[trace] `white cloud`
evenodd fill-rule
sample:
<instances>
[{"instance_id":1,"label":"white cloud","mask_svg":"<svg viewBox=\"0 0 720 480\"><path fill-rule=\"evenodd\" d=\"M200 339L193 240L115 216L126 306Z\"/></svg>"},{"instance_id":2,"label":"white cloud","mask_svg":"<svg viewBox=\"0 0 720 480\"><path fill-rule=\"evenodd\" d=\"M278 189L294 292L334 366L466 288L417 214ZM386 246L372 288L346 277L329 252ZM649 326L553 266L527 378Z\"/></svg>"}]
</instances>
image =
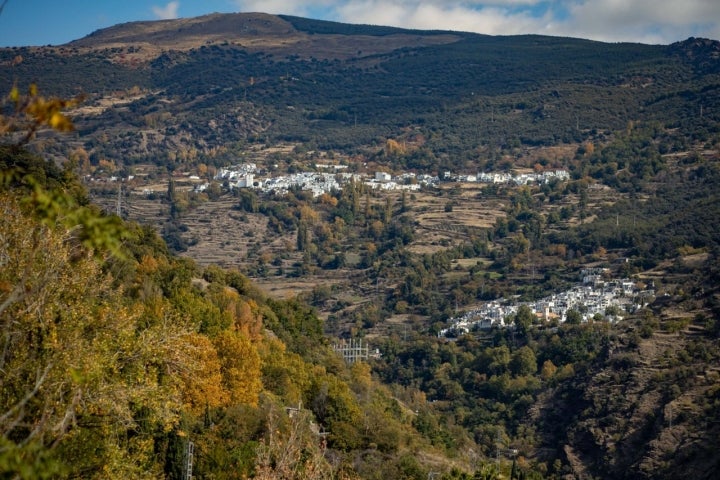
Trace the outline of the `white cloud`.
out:
<instances>
[{"instance_id":1,"label":"white cloud","mask_svg":"<svg viewBox=\"0 0 720 480\"><path fill-rule=\"evenodd\" d=\"M544 29L544 23L550 20L546 15L535 17L526 11L510 12L506 9L497 6L487 7L477 10L461 5L441 5L441 3L449 4L452 2L434 2L412 5L397 5L387 6L383 1L367 0L363 2L351 2L338 10L343 21L353 21L357 23L392 25L411 28L468 31L496 35L520 34Z\"/></svg>"},{"instance_id":2,"label":"white cloud","mask_svg":"<svg viewBox=\"0 0 720 480\"><path fill-rule=\"evenodd\" d=\"M575 36L581 35L608 41L621 40L638 41L650 43L667 43L693 36L701 36L720 39L720 2L700 0L687 0L680 2L673 0L637 0L630 2L615 0L587 0L575 3L569 5L570 19L563 27L566 32Z\"/></svg>"},{"instance_id":3,"label":"white cloud","mask_svg":"<svg viewBox=\"0 0 720 480\"><path fill-rule=\"evenodd\" d=\"M153 6L152 10L157 19L165 20L178 18L179 1L172 1L163 7L157 6Z\"/></svg>"},{"instance_id":4,"label":"white cloud","mask_svg":"<svg viewBox=\"0 0 720 480\"><path fill-rule=\"evenodd\" d=\"M318 8L332 11L336 5L344 2L336 0L315 0L307 1L285 0L235 0L234 3L241 12L260 12L274 14L281 14L303 16L308 15Z\"/></svg>"},{"instance_id":5,"label":"white cloud","mask_svg":"<svg viewBox=\"0 0 720 480\"><path fill-rule=\"evenodd\" d=\"M699 36L720 39L720 1L714 0L490 0L483 1L459 0L234 0L235 5L242 11L256 11L276 14L280 13L345 22L427 29L461 30L495 35L525 34L530 33L587 38L606 41L631 41L647 43L668 43L692 36Z\"/></svg>"}]
</instances>

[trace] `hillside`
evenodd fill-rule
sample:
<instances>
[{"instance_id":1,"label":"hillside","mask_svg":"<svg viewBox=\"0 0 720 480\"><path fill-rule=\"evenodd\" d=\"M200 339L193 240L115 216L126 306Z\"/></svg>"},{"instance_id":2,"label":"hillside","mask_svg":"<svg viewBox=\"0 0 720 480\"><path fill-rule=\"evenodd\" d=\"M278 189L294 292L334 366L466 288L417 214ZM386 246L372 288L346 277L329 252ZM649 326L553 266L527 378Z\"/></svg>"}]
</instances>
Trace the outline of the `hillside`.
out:
<instances>
[{"instance_id":1,"label":"hillside","mask_svg":"<svg viewBox=\"0 0 720 480\"><path fill-rule=\"evenodd\" d=\"M675 478L684 471L698 478L713 478L718 467L714 449L717 436L720 364L718 266L714 254L696 253L642 274L684 279L676 295L663 297L635 317L615 324L601 319L582 325L525 325L522 330L501 329L469 335L452 342L412 332L403 342L394 334L379 342L383 357L349 367L328 348L322 324L310 307L296 300L269 300L241 274L172 257L153 231L100 215L85 204L77 178L32 155L5 146L0 152L3 171L21 174L5 177L0 195L3 270L0 276L5 376L2 393L0 471L23 478L126 477L179 478L192 441L196 475L235 478L234 473L259 478L425 478L433 472L448 480L523 475L530 478ZM123 237L122 252L110 254L110 247Z\"/></svg>"},{"instance_id":2,"label":"hillside","mask_svg":"<svg viewBox=\"0 0 720 480\"><path fill-rule=\"evenodd\" d=\"M409 132L426 138L427 160L406 162L413 168L426 164L436 169L475 164L515 146L527 147L586 141L626 126L628 120L697 123L718 120L717 42L693 39L670 46L602 43L576 39L535 36L494 37L462 33L417 31L341 24L256 14L219 14L190 19L122 24L56 48L4 49L0 52L0 82L23 85L35 80L46 94L72 95L80 91L87 97L75 120L82 137L82 146L94 158L108 158L129 165L141 161L167 162L167 151L191 150L193 161L216 164L229 163L243 142L301 141L320 148L352 152L362 151L388 138L407 138Z\"/></svg>"}]
</instances>

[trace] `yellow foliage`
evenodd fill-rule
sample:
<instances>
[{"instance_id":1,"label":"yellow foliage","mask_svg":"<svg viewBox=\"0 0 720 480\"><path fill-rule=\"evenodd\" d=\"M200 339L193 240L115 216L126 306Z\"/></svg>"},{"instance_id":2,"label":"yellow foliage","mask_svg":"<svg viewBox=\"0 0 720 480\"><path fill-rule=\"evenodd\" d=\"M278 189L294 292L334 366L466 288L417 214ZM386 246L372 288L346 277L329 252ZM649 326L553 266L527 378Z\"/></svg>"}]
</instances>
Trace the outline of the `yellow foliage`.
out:
<instances>
[{"instance_id":1,"label":"yellow foliage","mask_svg":"<svg viewBox=\"0 0 720 480\"><path fill-rule=\"evenodd\" d=\"M92 464L91 470L107 467L105 478L120 478L125 471L127 478L141 478L135 473L148 471L147 466L138 464L154 452L151 443L139 438L123 445L117 443L125 430L136 425L138 405L144 408L143 421L154 428L169 429L176 423L181 404L175 381L160 381L166 375L174 379L188 362L174 356L186 331L181 322L162 322L146 327L142 321L142 307L129 305L93 257L79 249L66 228L59 225L50 227L23 214L14 199L2 194L0 201L0 253L4 266L0 270L0 283L5 286L0 294L0 340L6 347L0 366L3 373L0 394L0 442L21 448L32 438L42 449L28 451L27 455L45 454L57 445L69 449L88 449L88 437L83 435L82 424L101 424L102 434L94 433L93 454L82 458ZM118 465L111 460L124 458ZM23 425L33 425L32 431Z\"/></svg>"},{"instance_id":2,"label":"yellow foliage","mask_svg":"<svg viewBox=\"0 0 720 480\"><path fill-rule=\"evenodd\" d=\"M317 222L319 218L319 214L309 206L304 205L300 207L300 220L305 222L309 225L312 225Z\"/></svg>"},{"instance_id":3,"label":"yellow foliage","mask_svg":"<svg viewBox=\"0 0 720 480\"><path fill-rule=\"evenodd\" d=\"M226 405L229 399L229 394L222 384L223 376L221 372L221 362L218 354L212 342L205 336L193 333L183 336L181 344L177 346L187 352L187 357L183 363L190 363L179 370L183 384L182 390L184 404L197 415L207 407L216 407Z\"/></svg>"},{"instance_id":4,"label":"yellow foliage","mask_svg":"<svg viewBox=\"0 0 720 480\"><path fill-rule=\"evenodd\" d=\"M252 341L260 341L262 334L262 317L258 313L254 312L250 302L241 301L238 304L235 310L235 328L237 332L248 337Z\"/></svg>"},{"instance_id":5,"label":"yellow foliage","mask_svg":"<svg viewBox=\"0 0 720 480\"><path fill-rule=\"evenodd\" d=\"M307 390L311 382L311 373L307 364L296 354L286 352L286 345L277 339L269 338L257 346L262 360L263 370L263 380L265 388L280 396L289 404L298 404L303 398L302 392Z\"/></svg>"},{"instance_id":6,"label":"yellow foliage","mask_svg":"<svg viewBox=\"0 0 720 480\"><path fill-rule=\"evenodd\" d=\"M98 164L99 168L100 168L110 173L114 172L116 170L116 166L113 160L101 159Z\"/></svg>"},{"instance_id":7,"label":"yellow foliage","mask_svg":"<svg viewBox=\"0 0 720 480\"><path fill-rule=\"evenodd\" d=\"M544 380L548 380L552 378L555 374L558 368L550 360L546 360L543 364L541 370L541 376Z\"/></svg>"},{"instance_id":8,"label":"yellow foliage","mask_svg":"<svg viewBox=\"0 0 720 480\"><path fill-rule=\"evenodd\" d=\"M323 193L318 199L319 202L324 205L328 205L332 207L336 207L338 202L337 198L327 193Z\"/></svg>"},{"instance_id":9,"label":"yellow foliage","mask_svg":"<svg viewBox=\"0 0 720 480\"><path fill-rule=\"evenodd\" d=\"M371 370L370 366L363 362L355 362L350 369L351 371L352 386L356 393L363 394L365 395L369 392L372 385Z\"/></svg>"},{"instance_id":10,"label":"yellow foliage","mask_svg":"<svg viewBox=\"0 0 720 480\"><path fill-rule=\"evenodd\" d=\"M214 340L220 361L223 383L229 396L229 403L234 404L241 403L256 406L262 386L260 357L256 349L246 336L238 332L226 330L220 333Z\"/></svg>"},{"instance_id":11,"label":"yellow foliage","mask_svg":"<svg viewBox=\"0 0 720 480\"><path fill-rule=\"evenodd\" d=\"M155 273L158 269L159 263L156 259L149 255L143 255L140 262L137 267L137 272L146 275Z\"/></svg>"},{"instance_id":12,"label":"yellow foliage","mask_svg":"<svg viewBox=\"0 0 720 480\"><path fill-rule=\"evenodd\" d=\"M407 152L405 146L400 144L400 143L393 139L388 139L385 146L385 154L389 156L394 155L403 155Z\"/></svg>"},{"instance_id":13,"label":"yellow foliage","mask_svg":"<svg viewBox=\"0 0 720 480\"><path fill-rule=\"evenodd\" d=\"M262 334L262 317L257 308L257 304L252 300L244 301L235 289L229 287L225 287L220 294L214 297L214 301L224 314L232 319L233 329L237 332L246 336L253 342L261 340Z\"/></svg>"},{"instance_id":14,"label":"yellow foliage","mask_svg":"<svg viewBox=\"0 0 720 480\"><path fill-rule=\"evenodd\" d=\"M81 96L73 99L47 98L40 96L36 84L30 84L27 94L22 95L16 85L12 88L7 98L13 105L13 114L9 116L0 115L0 134L23 132L23 139L18 143L23 144L30 140L41 127L48 127L60 131L70 131L74 128L72 122L62 111L73 107L81 101ZM0 107L5 106L0 103Z\"/></svg>"}]
</instances>

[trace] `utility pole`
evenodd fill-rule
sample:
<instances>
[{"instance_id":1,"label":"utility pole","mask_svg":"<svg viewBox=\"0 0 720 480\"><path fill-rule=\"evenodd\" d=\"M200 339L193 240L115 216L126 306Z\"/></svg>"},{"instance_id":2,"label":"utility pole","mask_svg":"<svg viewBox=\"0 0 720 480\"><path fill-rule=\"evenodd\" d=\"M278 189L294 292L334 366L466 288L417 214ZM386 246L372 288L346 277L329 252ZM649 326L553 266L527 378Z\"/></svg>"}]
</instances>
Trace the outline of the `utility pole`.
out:
<instances>
[{"instance_id":1,"label":"utility pole","mask_svg":"<svg viewBox=\"0 0 720 480\"><path fill-rule=\"evenodd\" d=\"M192 441L188 441L185 454L185 462L183 468L182 480L192 480L193 465L194 455L194 444Z\"/></svg>"},{"instance_id":2,"label":"utility pole","mask_svg":"<svg viewBox=\"0 0 720 480\"><path fill-rule=\"evenodd\" d=\"M121 179L118 183L118 189L116 205L116 215L121 218L122 218L122 184Z\"/></svg>"}]
</instances>

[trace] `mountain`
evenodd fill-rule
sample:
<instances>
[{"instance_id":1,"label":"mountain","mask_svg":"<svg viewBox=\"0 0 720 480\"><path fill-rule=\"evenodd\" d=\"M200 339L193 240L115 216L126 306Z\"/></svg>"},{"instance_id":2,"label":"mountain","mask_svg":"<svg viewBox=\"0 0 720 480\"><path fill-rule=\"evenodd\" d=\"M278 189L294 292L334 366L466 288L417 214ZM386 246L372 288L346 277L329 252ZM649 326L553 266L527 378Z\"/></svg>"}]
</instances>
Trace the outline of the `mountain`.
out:
<instances>
[{"instance_id":1,"label":"mountain","mask_svg":"<svg viewBox=\"0 0 720 480\"><path fill-rule=\"evenodd\" d=\"M410 46L422 46L456 41L461 34L449 32L415 32L397 28L347 25L330 22L315 22L296 17L278 16L257 13L239 14L213 14L189 19L127 23L97 31L82 39L71 42L68 46L75 48L86 48L94 50L132 45L147 50L148 58L168 50L185 51L216 44L227 45L231 44L253 52L276 53L280 55L300 55L309 57L339 59L355 56L359 48L371 53L379 53Z\"/></svg>"},{"instance_id":2,"label":"mountain","mask_svg":"<svg viewBox=\"0 0 720 480\"><path fill-rule=\"evenodd\" d=\"M85 102L75 118L86 151L95 158L121 159L126 164L166 157L168 152L190 147L203 162L217 165L230 160L216 148L254 140L303 142L324 148L354 153L388 139L421 134L431 158L406 165L443 169L477 161L478 155L519 145L528 147L588 141L637 121L705 123L718 112L718 41L692 39L672 45L611 44L584 40L531 35L498 37L456 32L424 31L344 24L261 14L214 14L199 18L122 24L59 47L2 49L0 79L4 84L37 82L42 92L55 95L85 94Z\"/></svg>"}]
</instances>

